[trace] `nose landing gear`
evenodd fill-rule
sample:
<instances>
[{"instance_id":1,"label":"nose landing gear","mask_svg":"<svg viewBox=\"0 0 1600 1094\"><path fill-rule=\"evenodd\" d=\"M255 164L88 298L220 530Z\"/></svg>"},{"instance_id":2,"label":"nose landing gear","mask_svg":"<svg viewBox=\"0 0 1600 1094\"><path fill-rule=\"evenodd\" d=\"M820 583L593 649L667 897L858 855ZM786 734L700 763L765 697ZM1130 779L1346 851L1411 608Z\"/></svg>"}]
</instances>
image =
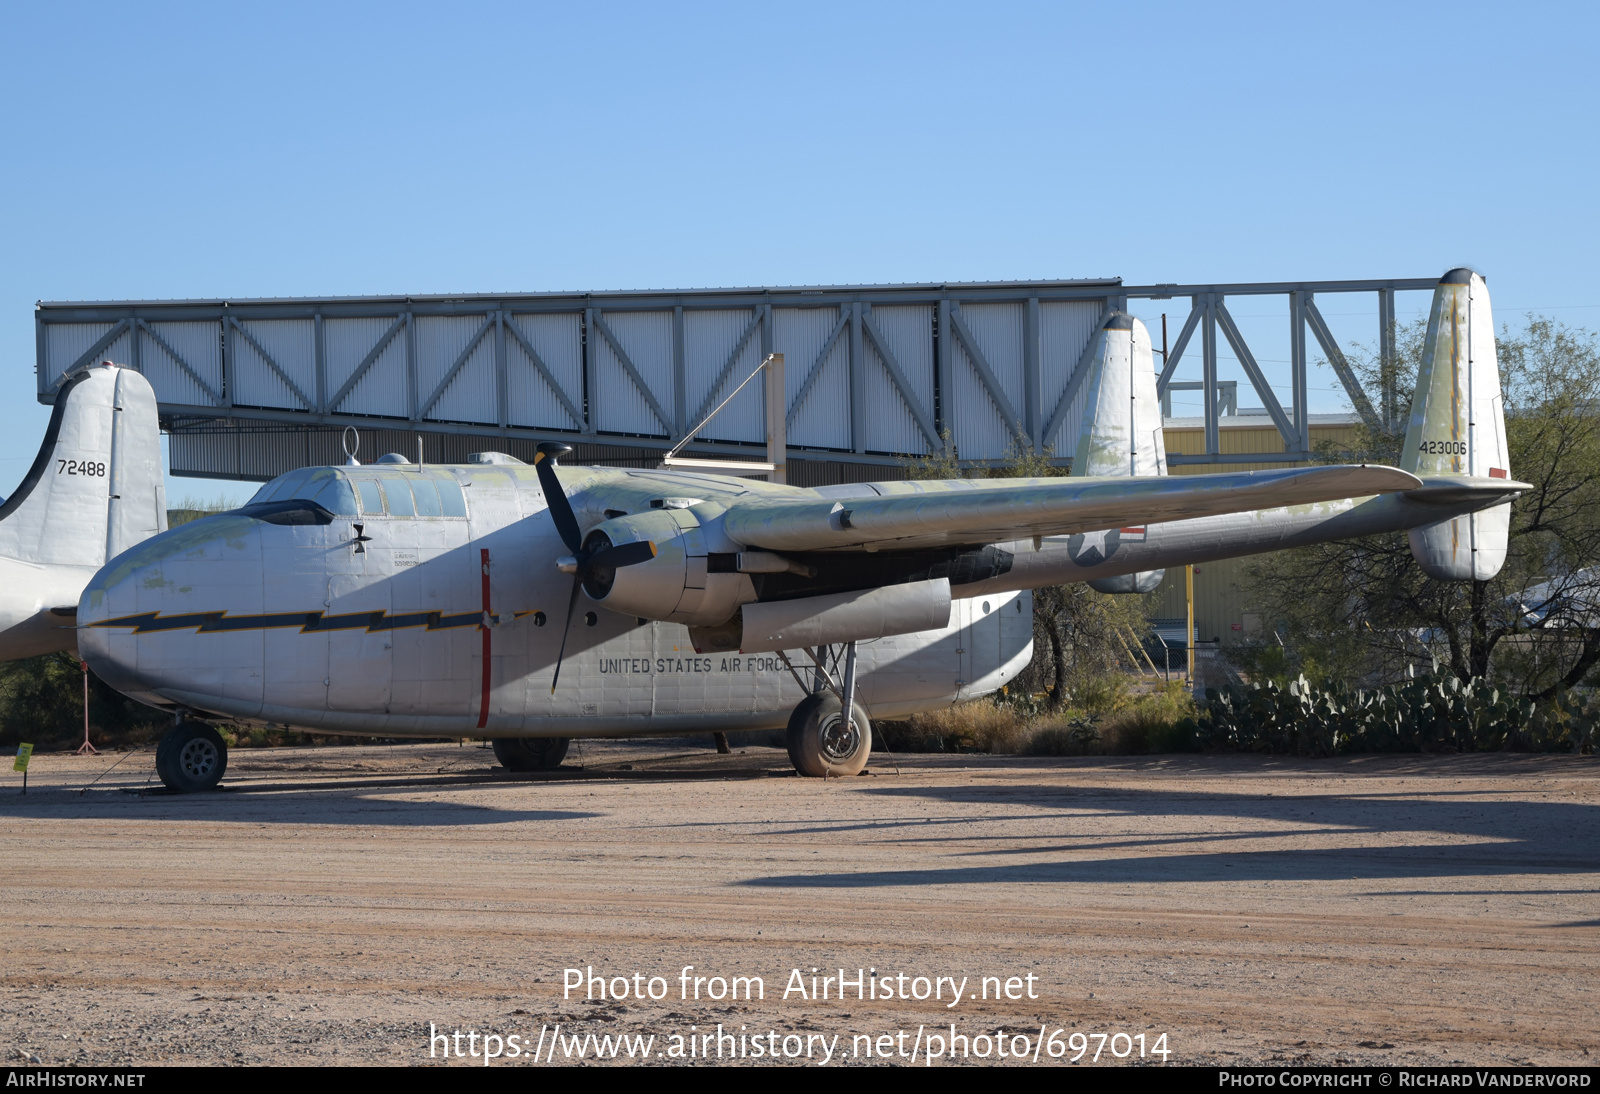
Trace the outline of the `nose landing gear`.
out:
<instances>
[{"instance_id":1,"label":"nose landing gear","mask_svg":"<svg viewBox=\"0 0 1600 1094\"><path fill-rule=\"evenodd\" d=\"M227 767L227 746L215 729L202 722L185 721L179 723L162 738L156 750L156 769L161 781L169 788L181 794L215 789Z\"/></svg>"}]
</instances>

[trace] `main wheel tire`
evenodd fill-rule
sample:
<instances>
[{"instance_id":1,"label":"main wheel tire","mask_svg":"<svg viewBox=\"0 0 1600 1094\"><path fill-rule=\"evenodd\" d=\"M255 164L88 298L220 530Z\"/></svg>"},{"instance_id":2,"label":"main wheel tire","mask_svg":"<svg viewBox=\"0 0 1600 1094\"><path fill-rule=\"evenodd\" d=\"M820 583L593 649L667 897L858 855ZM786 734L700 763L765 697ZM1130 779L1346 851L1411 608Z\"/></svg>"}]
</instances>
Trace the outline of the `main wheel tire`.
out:
<instances>
[{"instance_id":1,"label":"main wheel tire","mask_svg":"<svg viewBox=\"0 0 1600 1094\"><path fill-rule=\"evenodd\" d=\"M176 730L164 734L157 745L155 756L155 765L157 774L164 785L171 786L173 778L171 762L171 744L176 738Z\"/></svg>"},{"instance_id":2,"label":"main wheel tire","mask_svg":"<svg viewBox=\"0 0 1600 1094\"><path fill-rule=\"evenodd\" d=\"M196 722L184 722L169 732L157 747L157 772L163 783L174 791L182 793L199 792L214 789L222 778L227 766L227 747L219 734L211 726Z\"/></svg>"},{"instance_id":3,"label":"main wheel tire","mask_svg":"<svg viewBox=\"0 0 1600 1094\"><path fill-rule=\"evenodd\" d=\"M504 768L513 772L551 771L559 767L567 752L570 742L570 738L502 738L492 740L494 754Z\"/></svg>"},{"instance_id":4,"label":"main wheel tire","mask_svg":"<svg viewBox=\"0 0 1600 1094\"><path fill-rule=\"evenodd\" d=\"M865 709L859 702L853 704L853 716L847 724L842 716L842 702L830 692L823 692L803 699L791 715L786 733L786 745L792 763L798 773L808 777L838 777L859 775L866 767L871 751L871 725Z\"/></svg>"}]
</instances>

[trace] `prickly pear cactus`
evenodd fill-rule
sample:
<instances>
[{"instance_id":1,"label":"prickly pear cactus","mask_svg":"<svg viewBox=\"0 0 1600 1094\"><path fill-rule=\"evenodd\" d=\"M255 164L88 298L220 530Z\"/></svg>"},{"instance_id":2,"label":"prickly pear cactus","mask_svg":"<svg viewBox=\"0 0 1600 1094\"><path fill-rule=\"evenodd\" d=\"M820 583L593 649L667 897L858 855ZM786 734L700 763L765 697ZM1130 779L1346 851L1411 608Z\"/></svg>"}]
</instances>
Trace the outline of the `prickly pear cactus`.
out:
<instances>
[{"instance_id":1,"label":"prickly pear cactus","mask_svg":"<svg viewBox=\"0 0 1600 1094\"><path fill-rule=\"evenodd\" d=\"M1201 742L1213 749L1323 756L1353 752L1420 751L1563 751L1592 754L1600 745L1600 704L1569 690L1542 704L1507 695L1483 679L1467 681L1436 673L1409 678L1405 683L1371 690L1318 688L1301 675L1284 687L1273 682L1206 690L1206 703L1195 728Z\"/></svg>"}]
</instances>

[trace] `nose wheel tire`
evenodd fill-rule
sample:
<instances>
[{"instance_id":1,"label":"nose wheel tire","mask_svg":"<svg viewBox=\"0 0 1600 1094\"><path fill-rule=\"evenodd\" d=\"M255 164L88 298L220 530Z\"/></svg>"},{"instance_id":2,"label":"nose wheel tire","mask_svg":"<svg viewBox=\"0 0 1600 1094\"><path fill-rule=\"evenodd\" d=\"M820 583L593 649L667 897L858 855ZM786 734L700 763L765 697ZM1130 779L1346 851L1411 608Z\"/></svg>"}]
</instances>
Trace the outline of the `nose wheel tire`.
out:
<instances>
[{"instance_id":1,"label":"nose wheel tire","mask_svg":"<svg viewBox=\"0 0 1600 1094\"><path fill-rule=\"evenodd\" d=\"M513 772L553 771L560 766L567 752L570 742L570 738L503 738L493 740L492 745L495 756L502 766Z\"/></svg>"},{"instance_id":2,"label":"nose wheel tire","mask_svg":"<svg viewBox=\"0 0 1600 1094\"><path fill-rule=\"evenodd\" d=\"M791 715L786 733L786 744L792 764L800 775L810 777L838 777L859 775L866 767L871 751L871 725L866 711L860 703L853 703L853 717L847 721L842 716L842 702L829 691L803 699Z\"/></svg>"},{"instance_id":3,"label":"nose wheel tire","mask_svg":"<svg viewBox=\"0 0 1600 1094\"><path fill-rule=\"evenodd\" d=\"M181 793L199 792L215 789L227 767L227 747L219 734L207 724L186 721L168 732L159 743L156 754L156 773L168 788Z\"/></svg>"}]
</instances>

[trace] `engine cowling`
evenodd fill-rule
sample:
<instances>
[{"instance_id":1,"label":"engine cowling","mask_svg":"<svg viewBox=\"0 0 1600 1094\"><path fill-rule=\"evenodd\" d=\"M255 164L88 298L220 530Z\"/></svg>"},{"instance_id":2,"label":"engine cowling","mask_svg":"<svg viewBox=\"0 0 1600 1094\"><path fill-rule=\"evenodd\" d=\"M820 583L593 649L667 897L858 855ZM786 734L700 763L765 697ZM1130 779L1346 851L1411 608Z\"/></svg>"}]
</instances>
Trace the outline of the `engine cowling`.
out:
<instances>
[{"instance_id":1,"label":"engine cowling","mask_svg":"<svg viewBox=\"0 0 1600 1094\"><path fill-rule=\"evenodd\" d=\"M584 593L607 609L625 615L692 626L715 626L729 621L742 602L756 599L749 579L740 573L709 573L708 555L712 546L722 551L727 545L708 542L719 537L702 526L701 515L690 509L664 509L609 519L593 528L584 541L587 549L645 541L655 544L655 556L647 561L614 569L599 566L591 569L584 582Z\"/></svg>"}]
</instances>

